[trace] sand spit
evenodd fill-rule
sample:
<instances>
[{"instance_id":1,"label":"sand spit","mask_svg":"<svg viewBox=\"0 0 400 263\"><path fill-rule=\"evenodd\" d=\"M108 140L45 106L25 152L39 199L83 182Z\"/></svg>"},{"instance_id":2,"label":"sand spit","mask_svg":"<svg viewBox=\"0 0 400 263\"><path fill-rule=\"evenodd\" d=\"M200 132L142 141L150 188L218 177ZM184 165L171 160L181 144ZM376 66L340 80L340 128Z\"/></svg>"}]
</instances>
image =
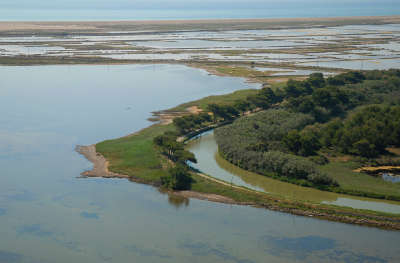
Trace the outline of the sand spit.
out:
<instances>
[{"instance_id":1,"label":"sand spit","mask_svg":"<svg viewBox=\"0 0 400 263\"><path fill-rule=\"evenodd\" d=\"M76 151L81 154L88 160L93 164L93 166L92 170L88 170L81 173L82 177L93 177L114 178L122 178L129 179L129 176L115 173L109 171L108 168L109 163L101 154L96 152L96 148L95 145L90 145L88 146L78 146L76 147Z\"/></svg>"}]
</instances>

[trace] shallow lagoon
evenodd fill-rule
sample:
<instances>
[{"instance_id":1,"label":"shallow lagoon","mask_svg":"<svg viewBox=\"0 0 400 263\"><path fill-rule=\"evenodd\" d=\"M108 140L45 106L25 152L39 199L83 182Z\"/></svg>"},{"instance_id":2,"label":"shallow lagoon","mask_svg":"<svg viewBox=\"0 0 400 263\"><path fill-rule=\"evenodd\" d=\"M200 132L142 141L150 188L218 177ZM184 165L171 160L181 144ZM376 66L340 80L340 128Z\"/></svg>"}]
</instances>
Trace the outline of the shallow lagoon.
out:
<instances>
[{"instance_id":1,"label":"shallow lagoon","mask_svg":"<svg viewBox=\"0 0 400 263\"><path fill-rule=\"evenodd\" d=\"M207 72L180 66L156 65L134 66L62 66L20 67L0 67L0 142L0 225L0 261L11 263L16 262L97 262L320 262L322 257L331 262L395 262L400 260L398 249L400 238L398 233L301 217L249 207L220 204L197 200L183 201L169 199L153 187L132 183L126 180L77 178L81 172L92 166L73 150L76 144L90 144L106 139L118 137L140 129L150 124L146 119L150 116L150 111L162 109L211 94L220 94L243 88L257 87L240 79L211 76Z\"/></svg>"}]
</instances>

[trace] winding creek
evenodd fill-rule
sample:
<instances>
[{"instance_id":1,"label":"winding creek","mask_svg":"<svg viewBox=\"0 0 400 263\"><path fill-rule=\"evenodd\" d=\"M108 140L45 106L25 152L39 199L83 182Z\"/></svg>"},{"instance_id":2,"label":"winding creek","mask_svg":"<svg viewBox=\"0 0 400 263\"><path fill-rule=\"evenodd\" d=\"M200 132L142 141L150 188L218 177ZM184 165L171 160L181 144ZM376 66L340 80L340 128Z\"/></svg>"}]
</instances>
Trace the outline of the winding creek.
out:
<instances>
[{"instance_id":1,"label":"winding creek","mask_svg":"<svg viewBox=\"0 0 400 263\"><path fill-rule=\"evenodd\" d=\"M398 232L382 230L319 220L250 207L222 204L192 199L188 200L171 199L153 187L117 179L100 179L78 178L81 172L91 167L90 163L74 151L76 145L87 145L107 139L119 137L150 125L147 119L152 111L168 108L182 103L209 95L226 93L245 88L258 88L255 84L246 83L243 79L212 76L204 71L176 65L118 65L114 66L66 66L0 67L0 203L0 262L15 263L111 262L115 263L138 262L229 262L239 263L274 262L321 262L321 257L326 262L400 262L399 246L400 236ZM329 193L321 193L320 200L336 201ZM246 183L264 189L263 185L241 179ZM209 163L217 163L210 154ZM304 192L307 200L313 194Z\"/></svg>"},{"instance_id":2,"label":"winding creek","mask_svg":"<svg viewBox=\"0 0 400 263\"><path fill-rule=\"evenodd\" d=\"M198 164L190 164L195 168L208 175L233 184L246 187L258 191L264 192L278 196L300 200L350 207L360 209L367 209L376 211L400 214L400 206L398 202L383 200L364 198L322 191L316 189L303 187L287 183L281 181L258 175L254 173L246 171L230 163L222 158L218 153L218 147L215 140L213 131L208 131L189 142L188 149L195 154Z\"/></svg>"}]
</instances>

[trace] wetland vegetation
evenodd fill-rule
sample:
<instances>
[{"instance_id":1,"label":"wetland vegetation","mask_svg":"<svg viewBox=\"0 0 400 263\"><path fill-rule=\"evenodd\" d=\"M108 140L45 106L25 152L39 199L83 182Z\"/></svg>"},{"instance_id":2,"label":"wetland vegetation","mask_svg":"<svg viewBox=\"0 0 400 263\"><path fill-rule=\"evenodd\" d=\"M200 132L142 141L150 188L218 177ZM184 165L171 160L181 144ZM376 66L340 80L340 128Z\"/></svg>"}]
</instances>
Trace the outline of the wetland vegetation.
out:
<instances>
[{"instance_id":1,"label":"wetland vegetation","mask_svg":"<svg viewBox=\"0 0 400 263\"><path fill-rule=\"evenodd\" d=\"M131 176L132 180L145 182L173 190L189 190L205 194L217 194L229 198L234 202L272 207L273 200L280 200L273 207L278 210L305 213L319 211L323 219L339 220L322 213L326 206L313 204L312 209L307 202L272 197L258 192L239 187L231 187L227 184L192 170L187 164L196 161L196 157L185 149L184 140L211 128L216 128L216 136L222 156L242 168L283 181L324 190L370 197L399 200L398 185L388 182L374 183L381 178L364 175L358 178L361 182L357 188L351 187L355 166L371 165L371 163L397 162L399 157L387 151L388 147L398 147L395 127L398 127L397 108L394 94L398 93L400 72L396 70L368 72L351 72L327 78L318 73L313 74L303 81L289 81L285 84L276 84L251 93L245 92L210 97L175 108L180 110L186 106L199 106L199 112L174 116L173 122L166 125L156 124L130 136L97 144L96 149L110 161L110 171ZM368 129L369 133L364 134L354 131L359 136L347 135L354 140L344 140L351 149L365 149L361 145L371 137L383 136L387 139L382 146L374 145L374 141L368 142L369 147L379 150L375 156L366 156L361 152L347 150L338 143L333 144L332 139L341 140L346 137L337 135L331 129L340 134L340 127L357 126L351 123L360 118L363 115L364 122L379 128L384 123L389 126L387 130L392 132L390 136L378 134L378 130ZM300 97L307 105L298 110L298 102ZM321 93L326 94L323 98L331 98L321 103ZM342 208L336 207L332 210L341 214ZM341 156L345 156L345 161L337 161ZM363 211L362 215L368 217L369 212ZM375 105L378 99L382 105Z\"/></svg>"},{"instance_id":2,"label":"wetland vegetation","mask_svg":"<svg viewBox=\"0 0 400 263\"><path fill-rule=\"evenodd\" d=\"M368 18L201 21L143 22L0 23L0 71L2 78L0 150L2 168L0 202L0 220L2 227L0 258L8 262L155 262L221 261L244 262L319 262L323 258L333 262L398 262L398 232L378 229L400 230L399 201L352 196L317 189L343 191L359 195L378 193L380 198L396 199L399 184L388 180L396 179L399 151L388 128L383 141L370 140L371 135L354 130L348 135L344 133L356 121L365 127L378 129L387 123L398 126L390 114L397 114L397 84L389 84L397 76L375 71L376 77L367 76L359 82L346 82L357 75L335 78L333 83L319 87L330 98L322 106L305 82L321 83L321 75L307 75L322 71L325 77L347 72L343 67L356 69L385 68L397 64L399 31L399 17ZM218 151L213 134L238 123L257 119L258 130L267 128L262 123L270 111L282 117L283 136L270 144L266 138L245 150L267 153L272 149L313 175L292 179L269 171L266 176L243 169L227 161ZM100 174L90 171L91 164L72 150L78 145L89 145L94 162L100 160ZM149 112L167 108L151 118ZM162 122L151 125L148 119L157 119ZM374 112L364 119L364 110ZM373 227L356 227L341 222ZM347 144L339 144L345 134ZM110 178L126 178L137 183ZM284 171L293 174L291 166ZM147 65L117 65L134 63ZM108 178L91 178L100 175Z\"/></svg>"},{"instance_id":3,"label":"wetland vegetation","mask_svg":"<svg viewBox=\"0 0 400 263\"><path fill-rule=\"evenodd\" d=\"M343 167L348 167L349 163L360 166L373 164L378 165L393 165L399 162L399 157L386 149L399 147L399 112L400 70L389 71L351 72L324 79L322 74L315 73L303 81L290 81L282 88L275 89L265 88L256 95L248 98L249 105L265 109L264 111L240 118L232 124L216 129L216 137L220 152L227 160L247 170L304 186L345 193L373 197L400 200L399 189L388 184L379 184L381 188L372 183L369 187L362 183L358 187L350 188L346 178L352 179L350 167L346 176L333 175L343 173L339 168L330 170L325 167L341 166L335 159L339 156L346 156Z\"/></svg>"}]
</instances>

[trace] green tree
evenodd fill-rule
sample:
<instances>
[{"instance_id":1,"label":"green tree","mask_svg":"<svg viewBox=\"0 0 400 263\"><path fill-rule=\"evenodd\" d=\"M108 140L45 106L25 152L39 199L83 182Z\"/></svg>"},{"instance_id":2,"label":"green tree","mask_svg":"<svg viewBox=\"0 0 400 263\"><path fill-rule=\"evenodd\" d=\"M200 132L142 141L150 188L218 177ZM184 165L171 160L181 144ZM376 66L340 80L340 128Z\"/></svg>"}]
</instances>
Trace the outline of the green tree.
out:
<instances>
[{"instance_id":1,"label":"green tree","mask_svg":"<svg viewBox=\"0 0 400 263\"><path fill-rule=\"evenodd\" d=\"M297 154L300 151L301 147L301 140L300 142L301 137L298 131L297 130L293 130L289 132L283 140L283 141L290 151L291 151Z\"/></svg>"},{"instance_id":2,"label":"green tree","mask_svg":"<svg viewBox=\"0 0 400 263\"><path fill-rule=\"evenodd\" d=\"M368 140L364 139L361 139L353 144L351 149L350 151L354 154L359 155L365 157L373 157L377 155L378 153L375 148L375 145L371 144Z\"/></svg>"},{"instance_id":3,"label":"green tree","mask_svg":"<svg viewBox=\"0 0 400 263\"><path fill-rule=\"evenodd\" d=\"M189 171L187 167L181 164L179 164L174 167L169 169L168 171L168 175L161 178L161 182L163 186L169 189L176 190L187 190L191 188L192 180L192 178Z\"/></svg>"}]
</instances>

